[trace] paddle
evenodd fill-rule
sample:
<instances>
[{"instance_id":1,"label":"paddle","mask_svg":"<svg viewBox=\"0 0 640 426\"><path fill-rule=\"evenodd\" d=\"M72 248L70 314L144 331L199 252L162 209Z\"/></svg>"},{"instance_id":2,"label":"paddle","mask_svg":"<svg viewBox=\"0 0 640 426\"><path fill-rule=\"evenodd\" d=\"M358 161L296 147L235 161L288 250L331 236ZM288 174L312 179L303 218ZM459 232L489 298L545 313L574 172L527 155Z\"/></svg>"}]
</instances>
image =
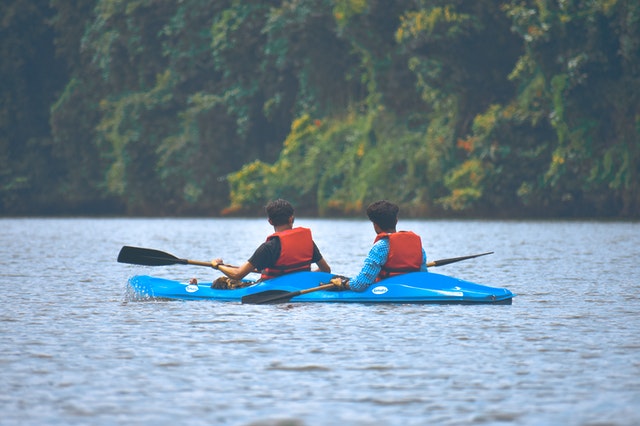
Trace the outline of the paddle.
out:
<instances>
[{"instance_id":1,"label":"paddle","mask_svg":"<svg viewBox=\"0 0 640 426\"><path fill-rule=\"evenodd\" d=\"M158 250L127 246L123 246L118 256L117 261L123 263L150 266L160 266L178 264L186 264L210 267L214 267L211 262L182 259L172 255Z\"/></svg>"},{"instance_id":2,"label":"paddle","mask_svg":"<svg viewBox=\"0 0 640 426\"><path fill-rule=\"evenodd\" d=\"M334 286L331 282L317 287L292 292L288 292L284 290L269 290L248 295L241 298L242 304L265 304L286 303L292 298L300 295L309 293L330 288ZM434 267L446 265L460 261L491 254L494 252L485 252L487 253L438 260L427 263L427 267Z\"/></svg>"},{"instance_id":3,"label":"paddle","mask_svg":"<svg viewBox=\"0 0 640 426\"><path fill-rule=\"evenodd\" d=\"M285 303L294 297L305 294L334 287L334 283L326 283L317 287L291 292L283 290L269 290L248 295L241 298L241 302L244 304L266 304Z\"/></svg>"},{"instance_id":4,"label":"paddle","mask_svg":"<svg viewBox=\"0 0 640 426\"><path fill-rule=\"evenodd\" d=\"M429 267L434 267L441 266L460 261L478 257L495 253L493 252L488 252L479 254L460 257L445 259L438 260L427 263L428 268Z\"/></svg>"}]
</instances>

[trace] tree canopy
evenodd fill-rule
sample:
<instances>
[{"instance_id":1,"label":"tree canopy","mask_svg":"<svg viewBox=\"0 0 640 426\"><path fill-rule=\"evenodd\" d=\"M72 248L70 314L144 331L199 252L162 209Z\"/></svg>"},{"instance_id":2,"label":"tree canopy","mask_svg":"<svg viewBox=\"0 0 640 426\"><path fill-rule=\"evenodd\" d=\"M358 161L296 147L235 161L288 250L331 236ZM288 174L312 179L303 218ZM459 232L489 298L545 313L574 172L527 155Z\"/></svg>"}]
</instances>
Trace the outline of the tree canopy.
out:
<instances>
[{"instance_id":1,"label":"tree canopy","mask_svg":"<svg viewBox=\"0 0 640 426\"><path fill-rule=\"evenodd\" d=\"M185 0L178 2L166 0L5 0L0 6L0 211L5 215L53 214L206 215L259 213L267 201L280 196L289 199L301 213L324 215L360 215L367 203L383 197L397 202L410 216L555 217L640 217L640 4L630 0L475 0Z\"/></svg>"}]
</instances>

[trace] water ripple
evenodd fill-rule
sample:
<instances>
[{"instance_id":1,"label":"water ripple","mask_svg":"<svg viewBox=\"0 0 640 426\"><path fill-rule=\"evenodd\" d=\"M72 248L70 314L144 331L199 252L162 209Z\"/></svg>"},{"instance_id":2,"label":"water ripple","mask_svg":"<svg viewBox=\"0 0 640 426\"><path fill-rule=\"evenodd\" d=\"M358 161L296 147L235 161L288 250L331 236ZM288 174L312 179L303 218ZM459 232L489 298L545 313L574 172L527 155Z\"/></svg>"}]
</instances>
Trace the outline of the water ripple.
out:
<instances>
[{"instance_id":1,"label":"water ripple","mask_svg":"<svg viewBox=\"0 0 640 426\"><path fill-rule=\"evenodd\" d=\"M241 262L270 231L264 220L144 219L2 219L0 253L2 257L0 331L0 405L3 409L2 425L138 424L241 425L494 425L634 425L640 423L640 371L638 331L640 327L640 267L640 223L561 222L407 221L405 225L424 236L430 260L493 250L495 255L438 268L438 272L492 285L507 287L519 295L510 306L362 305L300 304L251 306L234 303L176 302L132 298L125 283L132 274L145 273L176 279L213 279L217 272L183 265L152 268L118 264L114 260L122 244L156 248L194 259L220 258ZM296 222L312 228L318 244L335 271L347 275L356 273L373 238L367 221L302 220Z\"/></svg>"}]
</instances>

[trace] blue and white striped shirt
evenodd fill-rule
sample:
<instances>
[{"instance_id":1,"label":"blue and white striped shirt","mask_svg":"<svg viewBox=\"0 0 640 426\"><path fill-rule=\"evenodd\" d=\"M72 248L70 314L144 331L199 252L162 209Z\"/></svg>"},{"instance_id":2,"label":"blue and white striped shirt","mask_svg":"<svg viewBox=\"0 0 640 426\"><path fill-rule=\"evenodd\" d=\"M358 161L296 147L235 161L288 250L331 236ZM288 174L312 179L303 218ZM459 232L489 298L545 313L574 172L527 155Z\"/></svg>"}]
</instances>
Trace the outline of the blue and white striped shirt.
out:
<instances>
[{"instance_id":1,"label":"blue and white striped shirt","mask_svg":"<svg viewBox=\"0 0 640 426\"><path fill-rule=\"evenodd\" d=\"M359 292L365 291L369 286L375 282L377 277L387 260L389 252L389 242L387 238L383 238L376 242L371 249L364 261L364 265L359 274L355 277L349 280L349 287L353 290ZM422 248L422 253L423 261L420 270L423 271L427 271L427 260L425 251Z\"/></svg>"}]
</instances>

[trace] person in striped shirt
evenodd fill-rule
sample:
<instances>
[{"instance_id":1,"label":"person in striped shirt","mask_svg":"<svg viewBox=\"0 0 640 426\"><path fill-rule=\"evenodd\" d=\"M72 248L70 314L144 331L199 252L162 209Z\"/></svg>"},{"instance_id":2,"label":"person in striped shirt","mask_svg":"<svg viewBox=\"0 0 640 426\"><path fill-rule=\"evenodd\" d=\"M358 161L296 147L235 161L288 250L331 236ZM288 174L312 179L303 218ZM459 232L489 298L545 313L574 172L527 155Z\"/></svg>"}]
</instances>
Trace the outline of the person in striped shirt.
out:
<instances>
[{"instance_id":1,"label":"person in striped shirt","mask_svg":"<svg viewBox=\"0 0 640 426\"><path fill-rule=\"evenodd\" d=\"M399 209L397 205L386 200L379 200L369 205L367 209L367 215L372 222L376 237L373 245L364 261L364 265L358 275L352 278L337 276L331 279L335 290L351 290L362 292L375 282L388 277L409 272L420 271L427 271L427 258L420 237L411 231L396 231Z\"/></svg>"}]
</instances>

